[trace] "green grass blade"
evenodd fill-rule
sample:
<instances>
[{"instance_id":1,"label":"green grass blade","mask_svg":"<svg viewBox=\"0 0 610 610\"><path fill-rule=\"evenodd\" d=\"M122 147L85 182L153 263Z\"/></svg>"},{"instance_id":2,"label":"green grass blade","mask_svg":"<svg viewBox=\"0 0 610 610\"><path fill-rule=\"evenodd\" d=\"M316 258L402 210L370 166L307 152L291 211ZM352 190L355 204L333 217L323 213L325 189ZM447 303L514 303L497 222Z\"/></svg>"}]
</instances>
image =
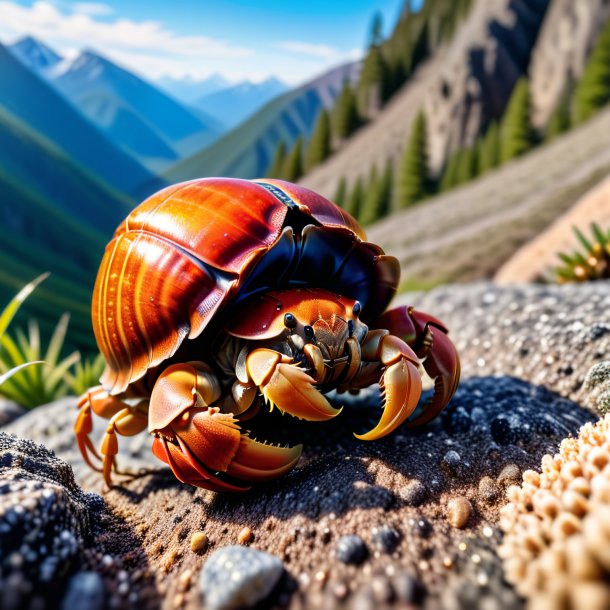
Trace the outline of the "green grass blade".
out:
<instances>
[{"instance_id":1,"label":"green grass blade","mask_svg":"<svg viewBox=\"0 0 610 610\"><path fill-rule=\"evenodd\" d=\"M53 333L45 356L45 360L49 365L53 367L58 363L60 354L65 338L70 318L69 313L64 313L61 317Z\"/></svg>"},{"instance_id":2,"label":"green grass blade","mask_svg":"<svg viewBox=\"0 0 610 610\"><path fill-rule=\"evenodd\" d=\"M574 225L573 230L578 239L585 249L588 254L593 248L593 245L576 226L575 227Z\"/></svg>"},{"instance_id":3,"label":"green grass blade","mask_svg":"<svg viewBox=\"0 0 610 610\"><path fill-rule=\"evenodd\" d=\"M44 361L34 361L25 363L13 368L0 376L0 387L6 382L14 375L20 371L26 368L36 364L42 364Z\"/></svg>"},{"instance_id":4,"label":"green grass blade","mask_svg":"<svg viewBox=\"0 0 610 610\"><path fill-rule=\"evenodd\" d=\"M49 273L44 273L36 278L31 282L24 286L18 293L9 303L4 309L0 315L0 337L3 336L8 326L25 300L41 282L45 280L49 275Z\"/></svg>"}]
</instances>

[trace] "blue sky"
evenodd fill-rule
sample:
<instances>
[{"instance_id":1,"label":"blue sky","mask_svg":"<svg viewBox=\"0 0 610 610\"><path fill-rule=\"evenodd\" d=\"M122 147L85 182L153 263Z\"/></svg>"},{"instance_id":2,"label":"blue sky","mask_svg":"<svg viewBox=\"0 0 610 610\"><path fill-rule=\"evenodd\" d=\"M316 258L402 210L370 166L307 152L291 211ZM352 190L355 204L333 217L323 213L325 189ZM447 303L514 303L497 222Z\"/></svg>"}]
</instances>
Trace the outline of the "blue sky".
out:
<instances>
[{"instance_id":1,"label":"blue sky","mask_svg":"<svg viewBox=\"0 0 610 610\"><path fill-rule=\"evenodd\" d=\"M67 57L73 57L84 48L92 48L121 64L153 80L163 76L203 78L217 72L232 81L249 80L260 81L270 76L275 76L291 84L297 84L347 60L357 58L364 48L373 15L380 11L387 34L399 13L403 0L278 1L210 0L102 0L94 2L72 2L64 0L0 0L0 42L9 43L26 33L39 38Z\"/></svg>"}]
</instances>

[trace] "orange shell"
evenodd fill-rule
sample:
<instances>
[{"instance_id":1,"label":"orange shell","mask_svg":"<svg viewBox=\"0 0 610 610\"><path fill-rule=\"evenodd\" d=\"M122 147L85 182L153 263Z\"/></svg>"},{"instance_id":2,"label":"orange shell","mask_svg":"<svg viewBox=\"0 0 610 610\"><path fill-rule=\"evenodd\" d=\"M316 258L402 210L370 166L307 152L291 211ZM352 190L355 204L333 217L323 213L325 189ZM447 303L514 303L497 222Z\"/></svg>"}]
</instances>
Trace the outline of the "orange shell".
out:
<instances>
[{"instance_id":1,"label":"orange shell","mask_svg":"<svg viewBox=\"0 0 610 610\"><path fill-rule=\"evenodd\" d=\"M101 380L105 388L115 394L124 391L128 385L173 355L185 339L199 336L214 314L229 297L237 291L255 263L279 240L289 208L296 208L312 217L312 223L353 233L356 243L366 239L363 231L351 216L324 198L303 187L276 180L254 181L220 178L201 179L170 186L153 195L133 210L118 228L103 257L95 285L92 304L92 320L97 343L106 360L107 366ZM384 256L380 248L366 243L374 254L381 252L388 286L397 282L395 258Z\"/></svg>"}]
</instances>

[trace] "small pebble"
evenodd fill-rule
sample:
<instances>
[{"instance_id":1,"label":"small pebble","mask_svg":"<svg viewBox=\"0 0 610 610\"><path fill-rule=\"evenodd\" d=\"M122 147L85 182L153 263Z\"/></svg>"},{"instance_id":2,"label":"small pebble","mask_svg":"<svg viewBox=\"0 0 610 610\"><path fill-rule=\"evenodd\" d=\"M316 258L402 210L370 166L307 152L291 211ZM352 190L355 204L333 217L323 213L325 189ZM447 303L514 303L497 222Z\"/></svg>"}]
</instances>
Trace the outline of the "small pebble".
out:
<instances>
[{"instance_id":1,"label":"small pebble","mask_svg":"<svg viewBox=\"0 0 610 610\"><path fill-rule=\"evenodd\" d=\"M392 553L398 545L400 541L400 533L392 527L388 525L381 525L373 528L372 533L372 541L375 548L380 551L387 553Z\"/></svg>"},{"instance_id":2,"label":"small pebble","mask_svg":"<svg viewBox=\"0 0 610 610\"><path fill-rule=\"evenodd\" d=\"M245 526L239 533L238 536L238 542L242 545L246 545L250 543L254 538L254 534L250 527Z\"/></svg>"},{"instance_id":3,"label":"small pebble","mask_svg":"<svg viewBox=\"0 0 610 610\"><path fill-rule=\"evenodd\" d=\"M368 554L367 548L362 538L356 535L345 535L338 540L335 551L338 559L345 564L360 564L365 560Z\"/></svg>"},{"instance_id":4,"label":"small pebble","mask_svg":"<svg viewBox=\"0 0 610 610\"><path fill-rule=\"evenodd\" d=\"M465 527L472 513L472 506L469 500L468 500L462 496L456 496L449 500L447 507L447 518L450 524L454 527L460 529Z\"/></svg>"},{"instance_id":5,"label":"small pebble","mask_svg":"<svg viewBox=\"0 0 610 610\"><path fill-rule=\"evenodd\" d=\"M517 484L521 482L521 470L517 464L513 463L508 463L510 464L505 465L500 473L497 478L498 483L502 485L507 486L514 484Z\"/></svg>"},{"instance_id":6,"label":"small pebble","mask_svg":"<svg viewBox=\"0 0 610 610\"><path fill-rule=\"evenodd\" d=\"M462 465L461 457L457 451L453 450L450 450L446 452L441 461L441 468L448 474L452 476L456 476L460 473Z\"/></svg>"},{"instance_id":7,"label":"small pebble","mask_svg":"<svg viewBox=\"0 0 610 610\"><path fill-rule=\"evenodd\" d=\"M498 483L488 476L485 476L480 479L478 488L480 497L484 502L488 503L492 503L497 500L500 494L500 489Z\"/></svg>"},{"instance_id":8,"label":"small pebble","mask_svg":"<svg viewBox=\"0 0 610 610\"><path fill-rule=\"evenodd\" d=\"M198 532L194 532L191 538L191 550L196 553L203 553L206 551L209 542L206 534L200 531L196 531Z\"/></svg>"},{"instance_id":9,"label":"small pebble","mask_svg":"<svg viewBox=\"0 0 610 610\"><path fill-rule=\"evenodd\" d=\"M280 559L268 553L237 545L231 545L220 549L212 553L202 568L199 579L199 587L207 610L234 610L252 607L266 598L277 584L284 570L283 565Z\"/></svg>"},{"instance_id":10,"label":"small pebble","mask_svg":"<svg viewBox=\"0 0 610 610\"><path fill-rule=\"evenodd\" d=\"M72 610L75 608L86 610L103 610L106 604L104 583L100 575L94 572L88 571L79 572L72 576L68 584L67 591L60 605L61 610Z\"/></svg>"},{"instance_id":11,"label":"small pebble","mask_svg":"<svg viewBox=\"0 0 610 610\"><path fill-rule=\"evenodd\" d=\"M415 507L421 505L426 498L428 492L426 487L419 479L413 479L406 484L400 491L400 498L409 506Z\"/></svg>"}]
</instances>

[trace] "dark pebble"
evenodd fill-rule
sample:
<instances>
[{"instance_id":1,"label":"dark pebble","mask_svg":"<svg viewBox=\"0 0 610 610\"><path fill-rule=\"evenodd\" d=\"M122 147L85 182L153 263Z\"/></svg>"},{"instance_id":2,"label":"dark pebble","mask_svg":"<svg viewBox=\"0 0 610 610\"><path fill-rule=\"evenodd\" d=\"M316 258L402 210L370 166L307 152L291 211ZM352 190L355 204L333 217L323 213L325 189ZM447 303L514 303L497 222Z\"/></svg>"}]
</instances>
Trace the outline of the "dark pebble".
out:
<instances>
[{"instance_id":1,"label":"dark pebble","mask_svg":"<svg viewBox=\"0 0 610 610\"><path fill-rule=\"evenodd\" d=\"M387 553L392 553L398 545L400 541L400 533L392 527L388 525L382 525L380 526L376 526L372 531L372 541L375 548L380 551Z\"/></svg>"},{"instance_id":2,"label":"dark pebble","mask_svg":"<svg viewBox=\"0 0 610 610\"><path fill-rule=\"evenodd\" d=\"M495 442L504 446L517 443L517 442L526 440L526 434L521 419L515 415L501 415L494 418L491 423L491 434Z\"/></svg>"},{"instance_id":3,"label":"dark pebble","mask_svg":"<svg viewBox=\"0 0 610 610\"><path fill-rule=\"evenodd\" d=\"M443 424L445 428L449 433L454 434L464 433L469 431L472 428L473 424L471 417L464 407L459 406L447 413L443 420Z\"/></svg>"},{"instance_id":4,"label":"dark pebble","mask_svg":"<svg viewBox=\"0 0 610 610\"><path fill-rule=\"evenodd\" d=\"M415 578L405 573L402 573L395 576L392 581L394 591L397 601L407 604L411 604L418 603L422 599L424 590L422 584Z\"/></svg>"},{"instance_id":5,"label":"dark pebble","mask_svg":"<svg viewBox=\"0 0 610 610\"><path fill-rule=\"evenodd\" d=\"M431 523L427 519L422 517L414 520L411 525L411 528L414 534L422 538L428 538L432 532L433 529Z\"/></svg>"},{"instance_id":6,"label":"dark pebble","mask_svg":"<svg viewBox=\"0 0 610 610\"><path fill-rule=\"evenodd\" d=\"M462 462L461 457L457 451L453 450L448 450L441 460L441 467L444 471L452 476L456 476L461 472Z\"/></svg>"},{"instance_id":7,"label":"dark pebble","mask_svg":"<svg viewBox=\"0 0 610 610\"><path fill-rule=\"evenodd\" d=\"M363 540L358 535L345 535L338 540L335 551L338 559L345 564L360 564L365 560L368 554L367 548Z\"/></svg>"},{"instance_id":8,"label":"dark pebble","mask_svg":"<svg viewBox=\"0 0 610 610\"><path fill-rule=\"evenodd\" d=\"M68 584L67 591L61 603L60 610L72 610L76 608L83 610L102 610L105 606L105 587L102 579L97 573L89 571L83 571L72 576Z\"/></svg>"}]
</instances>

